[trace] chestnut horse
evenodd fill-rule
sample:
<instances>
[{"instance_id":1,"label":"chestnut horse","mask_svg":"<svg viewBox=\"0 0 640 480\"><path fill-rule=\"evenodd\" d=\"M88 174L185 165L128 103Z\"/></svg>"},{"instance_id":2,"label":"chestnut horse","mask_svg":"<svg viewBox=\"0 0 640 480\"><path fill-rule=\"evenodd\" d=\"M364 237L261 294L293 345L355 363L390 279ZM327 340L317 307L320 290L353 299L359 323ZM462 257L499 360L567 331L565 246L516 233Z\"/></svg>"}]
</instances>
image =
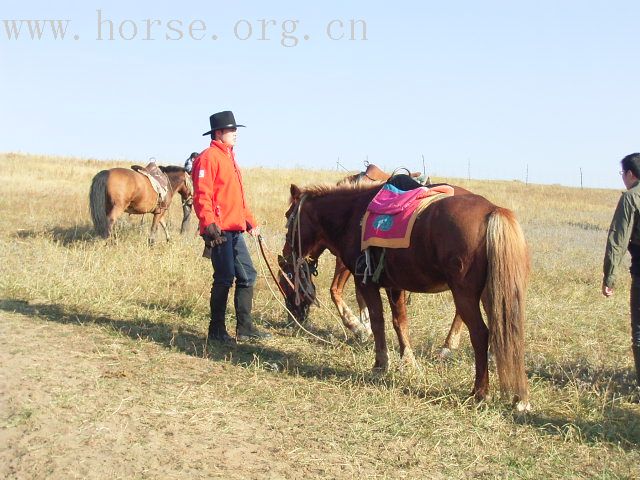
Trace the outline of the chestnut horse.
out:
<instances>
[{"instance_id":1,"label":"chestnut horse","mask_svg":"<svg viewBox=\"0 0 640 480\"><path fill-rule=\"evenodd\" d=\"M90 200L91 216L96 232L105 239L110 237L114 224L122 213L138 214L153 213L153 219L149 239L150 244L154 244L158 223L163 227L167 242L170 239L165 217L174 194L179 194L183 200L183 218L181 228L182 234L185 230L190 218L193 189L190 176L183 167L174 166L158 167L168 176L170 187L163 207L159 205L158 194L153 188L150 181L146 176L131 169L117 168L102 171L95 175L92 181L90 193Z\"/></svg>"},{"instance_id":2,"label":"chestnut horse","mask_svg":"<svg viewBox=\"0 0 640 480\"><path fill-rule=\"evenodd\" d=\"M472 395L480 401L487 396L489 387L488 362L489 342L495 359L501 390L514 393L514 402L519 411L530 409L528 387L524 363L524 341L525 297L529 267L528 251L523 234L513 212L495 205L480 195L467 194L448 197L433 203L418 217L413 227L410 248L386 249L384 269L378 283L357 281L356 287L368 306L375 345L374 370L385 371L389 368L380 288L385 288L391 308L393 325L398 338L401 357L406 364L417 365L409 341L404 291L433 293L451 290L458 314L468 328L475 357L475 379ZM310 296L316 295L308 268L326 248L341 259L353 274L360 254L360 222L370 202L382 185L334 186L319 186L301 189L291 184L291 205L287 213L289 219L283 254L286 273L293 276ZM484 322L480 308L481 301L488 318L488 325Z\"/></svg>"},{"instance_id":3,"label":"chestnut horse","mask_svg":"<svg viewBox=\"0 0 640 480\"><path fill-rule=\"evenodd\" d=\"M346 284L351 276L349 269L345 266L340 257L336 257L334 276L330 288L331 298L339 314L344 326L354 334L359 340L364 341L371 335L369 313L364 300L356 288L356 300L360 311L359 318L355 315L343 299L343 294ZM392 176L373 164L366 164L366 169L359 173L348 176L339 182L337 186L365 184L374 184L386 181ZM462 331L463 322L458 313L456 312L448 334L439 352L440 358L445 358L450 355L452 351L458 348ZM304 322L307 317L310 303L306 302L296 305L288 302L287 308L296 315L296 319L300 322ZM462 187L454 186L454 195L463 195L472 193ZM288 282L281 278L280 285L285 292L288 288ZM421 175L417 173L411 173L411 177L415 178Z\"/></svg>"}]
</instances>

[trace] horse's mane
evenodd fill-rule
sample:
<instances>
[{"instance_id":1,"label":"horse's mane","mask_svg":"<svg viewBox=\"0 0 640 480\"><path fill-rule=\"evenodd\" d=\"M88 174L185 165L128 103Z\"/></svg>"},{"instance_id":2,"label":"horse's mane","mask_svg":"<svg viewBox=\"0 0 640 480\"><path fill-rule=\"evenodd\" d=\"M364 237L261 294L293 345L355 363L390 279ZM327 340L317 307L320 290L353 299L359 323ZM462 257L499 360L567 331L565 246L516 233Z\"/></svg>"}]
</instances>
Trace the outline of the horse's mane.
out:
<instances>
[{"instance_id":1,"label":"horse's mane","mask_svg":"<svg viewBox=\"0 0 640 480\"><path fill-rule=\"evenodd\" d=\"M186 171L183 167L172 165L168 165L170 166L159 166L160 170L165 173L167 173L186 172Z\"/></svg>"},{"instance_id":2,"label":"horse's mane","mask_svg":"<svg viewBox=\"0 0 640 480\"><path fill-rule=\"evenodd\" d=\"M358 183L358 182L362 176L362 174L361 173L358 173L351 175L344 178L337 183L338 186L348 184Z\"/></svg>"},{"instance_id":3,"label":"horse's mane","mask_svg":"<svg viewBox=\"0 0 640 480\"><path fill-rule=\"evenodd\" d=\"M308 186L301 188L301 194L305 195L309 198L321 197L330 194L350 193L361 192L371 190L374 188L379 188L382 182L378 183L360 183L330 184L319 184Z\"/></svg>"}]
</instances>

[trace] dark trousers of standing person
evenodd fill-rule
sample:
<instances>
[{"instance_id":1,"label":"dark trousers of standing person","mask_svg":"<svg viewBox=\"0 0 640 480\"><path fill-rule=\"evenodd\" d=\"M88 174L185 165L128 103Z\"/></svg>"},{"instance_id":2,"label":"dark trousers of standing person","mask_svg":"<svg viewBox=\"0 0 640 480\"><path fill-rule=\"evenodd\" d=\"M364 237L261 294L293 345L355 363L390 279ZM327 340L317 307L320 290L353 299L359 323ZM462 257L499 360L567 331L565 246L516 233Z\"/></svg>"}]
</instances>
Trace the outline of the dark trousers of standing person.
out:
<instances>
[{"instance_id":1,"label":"dark trousers of standing person","mask_svg":"<svg viewBox=\"0 0 640 480\"><path fill-rule=\"evenodd\" d=\"M635 367L638 386L640 386L640 276L636 275L632 275L630 295L631 325L631 329L632 349L634 357Z\"/></svg>"},{"instance_id":2,"label":"dark trousers of standing person","mask_svg":"<svg viewBox=\"0 0 640 480\"><path fill-rule=\"evenodd\" d=\"M257 277L257 273L254 267L242 233L237 231L223 231L226 242L212 248L211 257L214 273L210 299L211 317L208 335L209 339L226 341L230 339L226 329L225 322L226 309L229 291L235 280L234 304L236 315L236 334L238 339L254 339L267 338L272 335L260 331L253 324L251 315L254 285Z\"/></svg>"}]
</instances>

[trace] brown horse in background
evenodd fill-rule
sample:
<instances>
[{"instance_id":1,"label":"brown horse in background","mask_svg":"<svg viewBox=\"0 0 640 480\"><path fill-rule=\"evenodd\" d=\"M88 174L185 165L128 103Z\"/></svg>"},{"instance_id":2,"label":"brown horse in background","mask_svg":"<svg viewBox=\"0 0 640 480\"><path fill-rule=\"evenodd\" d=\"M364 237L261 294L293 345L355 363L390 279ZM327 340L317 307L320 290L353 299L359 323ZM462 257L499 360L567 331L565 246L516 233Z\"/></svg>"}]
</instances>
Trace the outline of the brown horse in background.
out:
<instances>
[{"instance_id":1,"label":"brown horse in background","mask_svg":"<svg viewBox=\"0 0 640 480\"><path fill-rule=\"evenodd\" d=\"M173 195L178 194L183 198L183 218L181 228L181 234L185 231L190 216L193 191L190 175L182 167L174 166L160 166L161 171L168 177L170 187L165 200L162 205L159 201L158 194L153 188L150 181L146 176L131 169L117 168L102 171L95 175L92 181L90 193L90 200L91 216L96 232L104 238L109 238L112 232L113 226L122 213L139 214L153 213L153 219L149 239L150 244L154 244L158 223L163 227L167 242L170 238L165 219Z\"/></svg>"},{"instance_id":2,"label":"brown horse in background","mask_svg":"<svg viewBox=\"0 0 640 480\"><path fill-rule=\"evenodd\" d=\"M468 328L475 356L475 380L472 393L479 401L487 396L489 387L488 360L489 342L495 358L501 390L512 392L518 410L530 410L528 386L524 363L524 341L525 297L529 267L528 250L520 227L511 210L498 207L479 195L467 194L448 197L433 203L419 216L414 225L409 248L387 249L383 272L378 283L357 283L356 287L369 309L375 344L375 370L384 371L389 367L380 288L385 288L391 308L393 325L397 335L403 361L412 365L416 364L409 340L404 291L434 293L451 290L458 314ZM303 190L291 185L291 206L286 214L290 219L283 254L287 274L300 279L306 291L315 294L311 276L307 275L309 261L314 262L326 248L341 259L353 274L360 254L360 222L370 202L382 185L366 186L311 187ZM488 325L484 322L480 308L481 301L487 315Z\"/></svg>"},{"instance_id":3,"label":"brown horse in background","mask_svg":"<svg viewBox=\"0 0 640 480\"><path fill-rule=\"evenodd\" d=\"M339 314L344 326L360 340L365 341L372 333L370 323L369 313L365 302L356 288L356 299L359 309L359 316L355 315L343 299L343 294L346 284L351 276L351 273L340 257L336 257L334 276L330 288L331 298ZM373 164L366 164L366 169L359 173L350 175L338 182L337 186L367 184L372 185L387 181L392 176ZM462 331L463 323L460 315L456 312L448 334L439 352L441 358L449 357L451 351L458 348ZM296 315L296 319L300 322L304 322L308 316L309 304L304 303L300 305L288 304L287 308ZM463 195L472 193L462 187L454 186L454 195ZM285 292L288 288L288 282L281 278L280 285ZM417 172L410 175L413 179L419 177L421 173Z\"/></svg>"}]
</instances>

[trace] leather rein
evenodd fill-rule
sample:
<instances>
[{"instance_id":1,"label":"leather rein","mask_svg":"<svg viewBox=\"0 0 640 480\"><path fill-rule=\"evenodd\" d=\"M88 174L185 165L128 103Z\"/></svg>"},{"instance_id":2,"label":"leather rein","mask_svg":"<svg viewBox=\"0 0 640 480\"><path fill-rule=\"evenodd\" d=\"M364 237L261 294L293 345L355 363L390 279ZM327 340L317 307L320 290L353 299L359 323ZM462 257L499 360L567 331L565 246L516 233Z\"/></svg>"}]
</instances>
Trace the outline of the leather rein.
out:
<instances>
[{"instance_id":1,"label":"leather rein","mask_svg":"<svg viewBox=\"0 0 640 480\"><path fill-rule=\"evenodd\" d=\"M302 256L301 233L301 223L300 219L302 206L307 196L303 194L300 198L299 202L287 221L287 227L291 232L291 238L287 240L291 247L291 260L294 272L293 285L285 272L285 278L287 278L295 293L295 304L299 306L304 296L310 303L318 304L315 294L315 289L311 280L311 276L318 276L317 265L318 259L308 259ZM296 235L297 237L297 254L296 251Z\"/></svg>"},{"instance_id":2,"label":"leather rein","mask_svg":"<svg viewBox=\"0 0 640 480\"><path fill-rule=\"evenodd\" d=\"M288 230L293 224L291 231L291 239L287 238L287 242L291 245L291 262L294 270L293 279L279 264L278 269L287 283L295 293L295 303L298 307L304 297L311 303L318 304L315 295L315 290L311 281L311 276L317 276L317 259L313 260L307 259L301 256L299 252L302 252L301 243L300 211L304 198L304 194L295 209L289 217L287 221L287 226ZM261 234L258 237L258 244L261 255L268 269L271 276L285 300L287 295L280 283L267 257L263 240ZM298 253L297 255L295 249L297 235ZM289 264L289 260L283 259L286 264Z\"/></svg>"}]
</instances>

